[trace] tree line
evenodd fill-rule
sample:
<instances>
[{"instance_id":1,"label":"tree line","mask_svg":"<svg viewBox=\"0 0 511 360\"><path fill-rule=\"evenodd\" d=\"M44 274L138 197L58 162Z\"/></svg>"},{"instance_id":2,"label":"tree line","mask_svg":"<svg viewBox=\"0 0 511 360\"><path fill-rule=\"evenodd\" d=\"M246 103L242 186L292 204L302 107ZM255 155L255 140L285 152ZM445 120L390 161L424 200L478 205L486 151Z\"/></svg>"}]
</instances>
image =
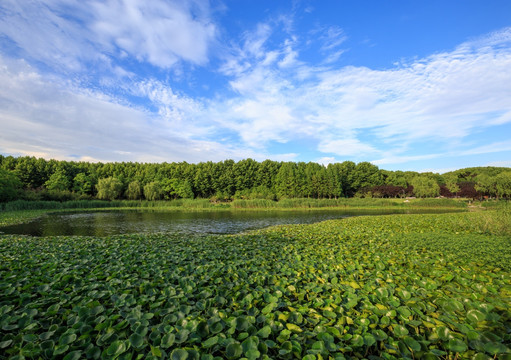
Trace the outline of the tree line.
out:
<instances>
[{"instance_id":1,"label":"tree line","mask_svg":"<svg viewBox=\"0 0 511 360\"><path fill-rule=\"evenodd\" d=\"M207 198L217 200L245 199L322 198L357 197L419 197L456 196L474 198L482 197L511 198L511 168L492 167L468 168L444 174L383 170L368 162L355 163L351 161L323 165L312 162L280 162L269 160L258 162L252 159L245 159L237 162L230 160L192 164L186 162L172 163L142 163L132 162L110 163L98 163L46 160L41 158L0 156L0 201L4 202L19 199L35 200L118 199L142 199L153 200L187 198Z\"/></svg>"}]
</instances>

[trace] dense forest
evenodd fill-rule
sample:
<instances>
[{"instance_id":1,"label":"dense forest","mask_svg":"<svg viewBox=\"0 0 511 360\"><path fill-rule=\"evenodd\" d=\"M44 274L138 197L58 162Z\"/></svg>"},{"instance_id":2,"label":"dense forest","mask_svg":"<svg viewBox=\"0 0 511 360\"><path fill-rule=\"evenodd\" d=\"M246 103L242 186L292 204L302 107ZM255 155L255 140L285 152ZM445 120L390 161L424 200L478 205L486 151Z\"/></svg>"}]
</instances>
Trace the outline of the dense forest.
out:
<instances>
[{"instance_id":1,"label":"dense forest","mask_svg":"<svg viewBox=\"0 0 511 360\"><path fill-rule=\"evenodd\" d=\"M191 164L185 162L175 163L96 163L47 160L41 158L0 156L0 203L19 199L36 200L116 199L142 199L153 200L187 198L208 198L219 201L262 198L276 200L287 198L392 197L433 197L437 196L479 198L486 197L511 198L511 168L495 167L467 168L443 174L383 170L368 162L355 163L350 161L330 164L326 166L317 163L264 161L260 162L250 159L238 161L206 162Z\"/></svg>"}]
</instances>

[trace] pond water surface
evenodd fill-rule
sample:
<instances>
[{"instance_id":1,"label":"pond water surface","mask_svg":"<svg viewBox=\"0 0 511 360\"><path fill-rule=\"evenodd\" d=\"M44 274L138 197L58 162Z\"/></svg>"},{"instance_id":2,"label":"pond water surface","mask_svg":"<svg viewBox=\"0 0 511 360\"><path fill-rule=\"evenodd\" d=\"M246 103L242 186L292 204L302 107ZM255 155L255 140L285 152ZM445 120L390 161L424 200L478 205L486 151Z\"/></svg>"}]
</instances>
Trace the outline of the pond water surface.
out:
<instances>
[{"instance_id":1,"label":"pond water surface","mask_svg":"<svg viewBox=\"0 0 511 360\"><path fill-rule=\"evenodd\" d=\"M380 210L325 210L259 211L156 211L123 210L51 213L27 223L9 226L0 228L0 233L39 236L106 236L118 234L137 233L154 233L159 232L178 233L213 234L230 234L282 224L308 224L331 219L338 219L352 216L409 213L439 212L440 211L410 210L397 209L389 210Z\"/></svg>"}]
</instances>

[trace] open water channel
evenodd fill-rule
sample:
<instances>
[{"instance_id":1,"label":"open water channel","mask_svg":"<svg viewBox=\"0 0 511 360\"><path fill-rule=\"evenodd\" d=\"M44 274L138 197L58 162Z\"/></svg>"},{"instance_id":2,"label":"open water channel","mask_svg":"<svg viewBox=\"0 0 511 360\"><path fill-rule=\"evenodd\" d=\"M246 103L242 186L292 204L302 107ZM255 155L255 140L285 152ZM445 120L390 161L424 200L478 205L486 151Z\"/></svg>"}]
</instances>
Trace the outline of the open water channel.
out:
<instances>
[{"instance_id":1,"label":"open water channel","mask_svg":"<svg viewBox=\"0 0 511 360\"><path fill-rule=\"evenodd\" d=\"M393 209L391 210L379 210L323 210L261 211L146 211L129 210L119 211L100 211L51 213L24 224L13 225L0 228L0 234L13 234L37 236L105 236L132 233L158 233L156 232L207 234L231 234L283 224L308 224L331 219L338 219L352 216L389 214L439 212L439 211Z\"/></svg>"}]
</instances>

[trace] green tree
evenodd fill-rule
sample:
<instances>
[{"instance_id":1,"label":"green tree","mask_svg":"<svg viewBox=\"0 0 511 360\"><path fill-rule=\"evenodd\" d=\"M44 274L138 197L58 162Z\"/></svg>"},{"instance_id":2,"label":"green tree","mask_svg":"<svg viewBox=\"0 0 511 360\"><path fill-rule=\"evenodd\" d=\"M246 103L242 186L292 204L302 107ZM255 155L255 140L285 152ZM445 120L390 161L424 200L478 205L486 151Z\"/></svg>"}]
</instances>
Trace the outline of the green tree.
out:
<instances>
[{"instance_id":1,"label":"green tree","mask_svg":"<svg viewBox=\"0 0 511 360\"><path fill-rule=\"evenodd\" d=\"M142 191L140 182L138 180L134 180L128 184L128 187L125 194L128 199L132 200L136 200L140 199L142 195Z\"/></svg>"},{"instance_id":2,"label":"green tree","mask_svg":"<svg viewBox=\"0 0 511 360\"><path fill-rule=\"evenodd\" d=\"M249 159L242 160L234 164L232 170L235 182L235 187L237 191L248 190L255 186L260 185L254 182L257 180L257 174L259 170L259 163L254 160L249 158Z\"/></svg>"},{"instance_id":3,"label":"green tree","mask_svg":"<svg viewBox=\"0 0 511 360\"><path fill-rule=\"evenodd\" d=\"M302 190L304 177L304 173L300 169L298 164L293 162L284 162L280 168L277 174L275 187L278 198L290 197L293 198L302 196Z\"/></svg>"},{"instance_id":4,"label":"green tree","mask_svg":"<svg viewBox=\"0 0 511 360\"><path fill-rule=\"evenodd\" d=\"M162 193L165 199L190 198L194 197L192 186L188 180L182 180L175 178L170 179L165 179L160 182L160 186L162 191Z\"/></svg>"},{"instance_id":5,"label":"green tree","mask_svg":"<svg viewBox=\"0 0 511 360\"><path fill-rule=\"evenodd\" d=\"M196 189L197 195L202 198L207 198L212 196L215 192L213 188L214 168L214 162L206 162L197 164L195 169L194 184L194 188Z\"/></svg>"},{"instance_id":6,"label":"green tree","mask_svg":"<svg viewBox=\"0 0 511 360\"><path fill-rule=\"evenodd\" d=\"M119 198L121 195L123 186L122 182L118 179L114 177L109 177L107 178L99 179L98 183L96 186L97 192L98 190L97 197L100 199L113 200Z\"/></svg>"},{"instance_id":7,"label":"green tree","mask_svg":"<svg viewBox=\"0 0 511 360\"><path fill-rule=\"evenodd\" d=\"M362 188L371 187L381 185L383 185L383 176L376 165L374 165L368 162L361 162L356 165L353 172L352 177L352 181L351 185L354 190L357 191Z\"/></svg>"},{"instance_id":8,"label":"green tree","mask_svg":"<svg viewBox=\"0 0 511 360\"><path fill-rule=\"evenodd\" d=\"M398 186L405 188L408 186L408 182L404 172L400 171L385 171L384 173L386 176L385 180L385 184L389 185Z\"/></svg>"},{"instance_id":9,"label":"green tree","mask_svg":"<svg viewBox=\"0 0 511 360\"><path fill-rule=\"evenodd\" d=\"M496 185L496 192L498 197L503 197L507 198L511 197L511 172L503 172L498 175L497 175L495 179Z\"/></svg>"},{"instance_id":10,"label":"green tree","mask_svg":"<svg viewBox=\"0 0 511 360\"><path fill-rule=\"evenodd\" d=\"M434 197L438 196L440 192L440 188L436 181L429 177L420 175L413 178L411 182L415 196L422 198L427 197Z\"/></svg>"},{"instance_id":11,"label":"green tree","mask_svg":"<svg viewBox=\"0 0 511 360\"><path fill-rule=\"evenodd\" d=\"M339 174L336 172L334 167L329 164L326 169L327 181L327 187L328 197L337 199L338 197L342 195L342 187Z\"/></svg>"},{"instance_id":12,"label":"green tree","mask_svg":"<svg viewBox=\"0 0 511 360\"><path fill-rule=\"evenodd\" d=\"M149 183L144 186L144 195L147 200L161 200L163 196L163 190L160 183L161 182L155 181Z\"/></svg>"},{"instance_id":13,"label":"green tree","mask_svg":"<svg viewBox=\"0 0 511 360\"><path fill-rule=\"evenodd\" d=\"M22 183L14 173L10 171L0 168L0 202L5 202L12 201L18 199L21 193Z\"/></svg>"},{"instance_id":14,"label":"green tree","mask_svg":"<svg viewBox=\"0 0 511 360\"><path fill-rule=\"evenodd\" d=\"M93 186L91 178L84 173L82 172L76 175L73 180L73 191L82 195L90 195L92 194Z\"/></svg>"},{"instance_id":15,"label":"green tree","mask_svg":"<svg viewBox=\"0 0 511 360\"><path fill-rule=\"evenodd\" d=\"M259 169L256 175L257 178L256 183L261 185L272 191L274 190L275 182L276 177L281 165L280 163L275 161L270 160L266 160L260 163Z\"/></svg>"},{"instance_id":16,"label":"green tree","mask_svg":"<svg viewBox=\"0 0 511 360\"><path fill-rule=\"evenodd\" d=\"M61 169L57 169L44 184L44 185L48 190L59 191L65 191L69 190L70 186L70 182L67 176L63 170Z\"/></svg>"},{"instance_id":17,"label":"green tree","mask_svg":"<svg viewBox=\"0 0 511 360\"><path fill-rule=\"evenodd\" d=\"M496 196L497 194L496 181L495 182L496 177L495 176L491 176L485 173L482 173L476 177L476 180L475 189L483 194L491 196Z\"/></svg>"},{"instance_id":18,"label":"green tree","mask_svg":"<svg viewBox=\"0 0 511 360\"><path fill-rule=\"evenodd\" d=\"M41 187L49 177L46 173L41 173L40 169L36 165L38 160L34 157L22 157L17 160L15 169L14 171L17 176L22 182L25 188L30 188L35 189Z\"/></svg>"},{"instance_id":19,"label":"green tree","mask_svg":"<svg viewBox=\"0 0 511 360\"><path fill-rule=\"evenodd\" d=\"M451 173L443 176L447 189L452 193L456 195L460 190L460 186L458 184L458 177L455 173Z\"/></svg>"},{"instance_id":20,"label":"green tree","mask_svg":"<svg viewBox=\"0 0 511 360\"><path fill-rule=\"evenodd\" d=\"M183 180L185 181L180 181L176 189L176 193L178 197L188 199L193 199L194 195L193 190L191 184L188 180Z\"/></svg>"}]
</instances>

